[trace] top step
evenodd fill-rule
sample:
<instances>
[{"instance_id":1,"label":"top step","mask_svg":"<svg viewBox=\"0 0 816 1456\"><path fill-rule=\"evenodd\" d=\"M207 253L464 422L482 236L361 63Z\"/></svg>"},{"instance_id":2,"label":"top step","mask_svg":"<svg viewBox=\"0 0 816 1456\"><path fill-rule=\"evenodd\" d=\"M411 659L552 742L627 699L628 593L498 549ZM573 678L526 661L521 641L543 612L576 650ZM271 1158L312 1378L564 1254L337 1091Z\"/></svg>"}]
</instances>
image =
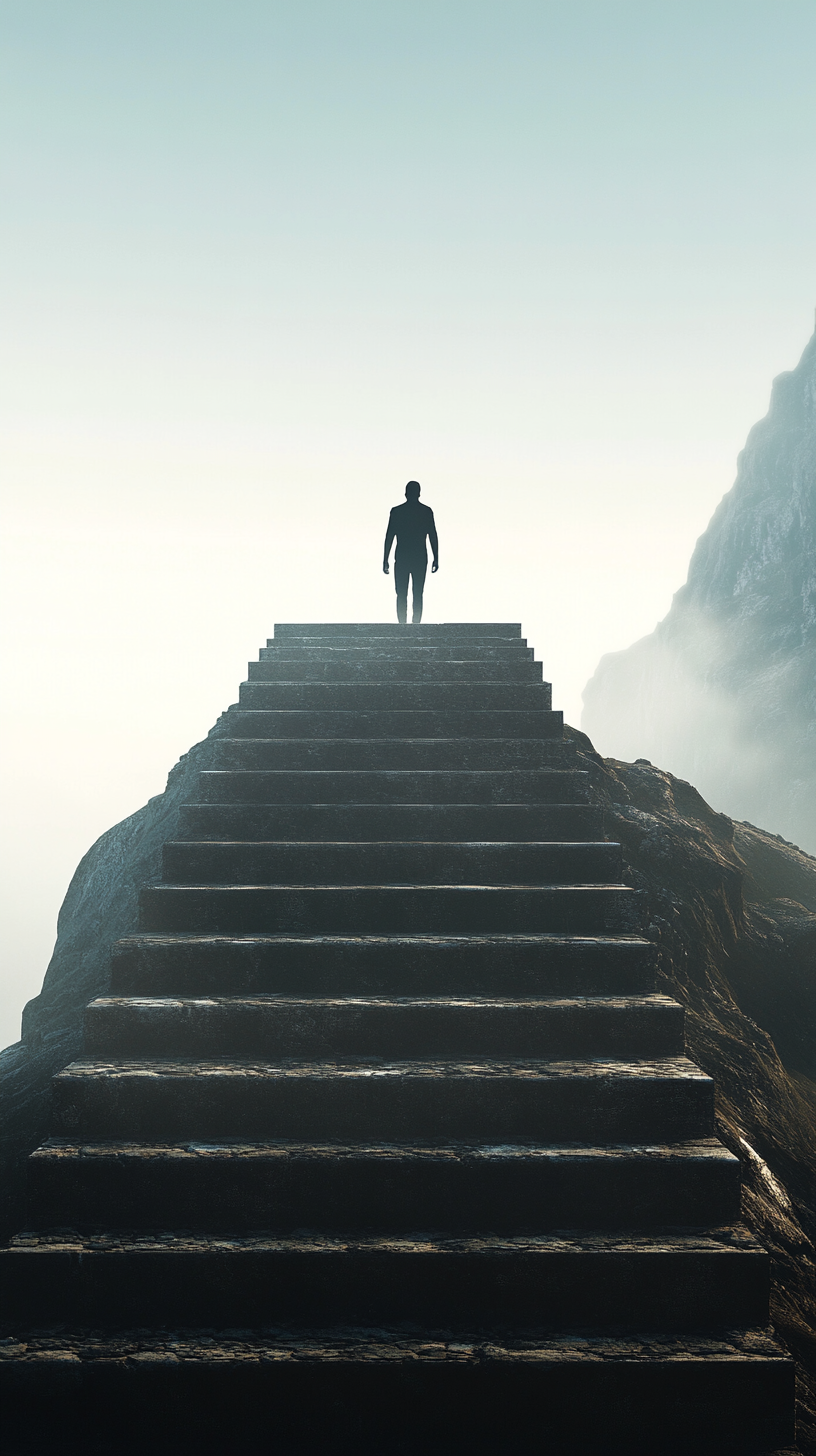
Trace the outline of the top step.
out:
<instances>
[{"instance_id":1,"label":"top step","mask_svg":"<svg viewBox=\"0 0 816 1456\"><path fill-rule=\"evenodd\" d=\"M426 638L432 640L499 638L521 641L521 623L442 623L405 625L391 622L387 623L275 623L273 639L268 639L269 647L282 638L332 638L341 637L362 639L389 637L419 640Z\"/></svg>"}]
</instances>

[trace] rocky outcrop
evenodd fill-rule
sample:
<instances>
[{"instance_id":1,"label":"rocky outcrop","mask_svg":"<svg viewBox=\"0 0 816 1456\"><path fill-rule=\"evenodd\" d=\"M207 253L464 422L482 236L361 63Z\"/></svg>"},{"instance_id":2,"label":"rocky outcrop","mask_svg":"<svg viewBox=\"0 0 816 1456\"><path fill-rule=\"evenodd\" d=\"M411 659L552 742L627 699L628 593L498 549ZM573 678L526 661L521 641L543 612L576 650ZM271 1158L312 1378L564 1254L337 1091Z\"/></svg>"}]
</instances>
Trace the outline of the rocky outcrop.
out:
<instances>
[{"instance_id":1,"label":"rocky outcrop","mask_svg":"<svg viewBox=\"0 0 816 1456\"><path fill-rule=\"evenodd\" d=\"M583 765L591 774L595 793L605 805L607 836L621 840L629 882L644 894L649 935L659 947L659 988L685 1005L688 1054L716 1080L719 1137L743 1160L743 1216L773 1255L772 1319L799 1365L799 1446L809 1456L816 1452L816 1102L816 860L777 837L713 811L693 786L644 762L632 764L599 757L583 734L573 733Z\"/></svg>"},{"instance_id":2,"label":"rocky outcrop","mask_svg":"<svg viewBox=\"0 0 816 1456\"><path fill-rule=\"evenodd\" d=\"M625 651L605 656L585 690L582 728L605 749L630 760L643 755L695 783L711 802L735 817L763 825L816 853L816 334L794 370L775 379L768 416L754 427L740 456L736 484L723 499L692 555L687 582L676 595L669 613L653 633Z\"/></svg>"},{"instance_id":3,"label":"rocky outcrop","mask_svg":"<svg viewBox=\"0 0 816 1456\"><path fill-rule=\"evenodd\" d=\"M220 732L216 725L208 739L192 748L171 771L165 792L151 799L144 807L105 833L86 853L73 876L60 912L56 945L44 979L42 991L24 1007L21 1040L0 1053L0 1238L24 1223L23 1194L24 1161L30 1151L48 1135L50 1077L75 1057L81 1045L84 1006L108 987L110 972L110 947L116 939L131 931L136 924L139 889L160 876L162 844L172 835L179 805L190 797L200 769L206 765L210 740Z\"/></svg>"},{"instance_id":4,"label":"rocky outcrop","mask_svg":"<svg viewBox=\"0 0 816 1456\"><path fill-rule=\"evenodd\" d=\"M797 1359L800 1375L800 1447L807 1456L816 1456L816 1147L816 861L780 839L714 812L691 785L647 764L602 759L583 735L567 729L607 815L607 837L622 841L628 878L644 897L648 932L659 950L659 987L686 1006L689 1053L716 1079L720 1137L743 1161L744 1217L774 1255L772 1318ZM209 756L207 743L198 745L172 771L166 792L102 837L80 864L62 908L57 946L41 994L25 1010L23 1040L0 1056L3 1116L2 1175L8 1198L4 1220L8 1233L24 1225L21 1200L23 1158L47 1133L49 1080L78 1050L83 1005L108 987L110 941L135 927L137 889L158 875L161 844L173 833L176 812Z\"/></svg>"}]
</instances>

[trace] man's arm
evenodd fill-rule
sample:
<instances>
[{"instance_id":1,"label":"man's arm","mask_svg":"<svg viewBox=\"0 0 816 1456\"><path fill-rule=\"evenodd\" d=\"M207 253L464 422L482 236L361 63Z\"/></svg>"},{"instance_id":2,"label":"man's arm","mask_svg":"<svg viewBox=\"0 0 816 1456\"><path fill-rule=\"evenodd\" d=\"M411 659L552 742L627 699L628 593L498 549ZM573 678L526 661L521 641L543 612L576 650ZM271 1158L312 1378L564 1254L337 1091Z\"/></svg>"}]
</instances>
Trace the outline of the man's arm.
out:
<instances>
[{"instance_id":1,"label":"man's arm","mask_svg":"<svg viewBox=\"0 0 816 1456\"><path fill-rule=\"evenodd\" d=\"M383 563L383 570L385 574L389 574L389 557L391 549L396 533L396 529L393 518L394 514L393 508L389 516L389 521L384 544Z\"/></svg>"},{"instance_id":2,"label":"man's arm","mask_svg":"<svg viewBox=\"0 0 816 1456\"><path fill-rule=\"evenodd\" d=\"M433 513L429 507L430 521L428 531L428 536L431 546L433 554L433 559L432 572L437 572L439 563L438 556L439 558L438 538Z\"/></svg>"}]
</instances>

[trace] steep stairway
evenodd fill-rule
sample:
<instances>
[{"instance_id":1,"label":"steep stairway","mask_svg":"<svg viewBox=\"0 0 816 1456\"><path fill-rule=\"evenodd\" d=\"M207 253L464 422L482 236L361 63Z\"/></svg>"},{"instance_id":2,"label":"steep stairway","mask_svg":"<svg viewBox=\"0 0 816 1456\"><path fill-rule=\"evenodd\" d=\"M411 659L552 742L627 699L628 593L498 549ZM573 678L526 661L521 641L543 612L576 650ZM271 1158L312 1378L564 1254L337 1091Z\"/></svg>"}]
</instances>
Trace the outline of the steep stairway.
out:
<instances>
[{"instance_id":1,"label":"steep stairway","mask_svg":"<svg viewBox=\"0 0 816 1456\"><path fill-rule=\"evenodd\" d=\"M682 1456L750 1456L793 1442L793 1365L768 1332L768 1257L739 1222L739 1163L715 1138L711 1079L684 1056L682 1008L654 991L653 949L641 933L639 905L567 743L540 668L516 625L279 625L211 742L211 761L164 854L164 879L143 889L140 928L113 947L110 993L87 1007L84 1056L54 1079L54 1136L30 1157L30 1227L0 1250L0 1399L9 1452L215 1451L282 1456Z\"/></svg>"}]
</instances>

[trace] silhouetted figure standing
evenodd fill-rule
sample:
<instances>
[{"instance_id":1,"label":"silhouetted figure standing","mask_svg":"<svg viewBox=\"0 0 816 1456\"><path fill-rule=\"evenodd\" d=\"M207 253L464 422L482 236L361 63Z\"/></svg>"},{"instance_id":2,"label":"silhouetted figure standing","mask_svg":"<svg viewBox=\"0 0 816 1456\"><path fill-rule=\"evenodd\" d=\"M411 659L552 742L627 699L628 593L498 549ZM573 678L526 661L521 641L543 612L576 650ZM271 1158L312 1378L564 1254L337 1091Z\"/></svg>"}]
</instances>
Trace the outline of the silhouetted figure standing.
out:
<instances>
[{"instance_id":1,"label":"silhouetted figure standing","mask_svg":"<svg viewBox=\"0 0 816 1456\"><path fill-rule=\"evenodd\" d=\"M420 623L422 618L424 585L427 569L427 557L426 540L430 540L433 556L432 573L438 571L438 540L432 509L419 503L420 485L415 481L409 481L405 488L406 503L391 509L384 547L383 572L389 574L389 557L392 544L396 536L396 548L394 560L394 577L397 599L397 614L399 623L407 623L407 601L409 577L412 581L412 623Z\"/></svg>"}]
</instances>

